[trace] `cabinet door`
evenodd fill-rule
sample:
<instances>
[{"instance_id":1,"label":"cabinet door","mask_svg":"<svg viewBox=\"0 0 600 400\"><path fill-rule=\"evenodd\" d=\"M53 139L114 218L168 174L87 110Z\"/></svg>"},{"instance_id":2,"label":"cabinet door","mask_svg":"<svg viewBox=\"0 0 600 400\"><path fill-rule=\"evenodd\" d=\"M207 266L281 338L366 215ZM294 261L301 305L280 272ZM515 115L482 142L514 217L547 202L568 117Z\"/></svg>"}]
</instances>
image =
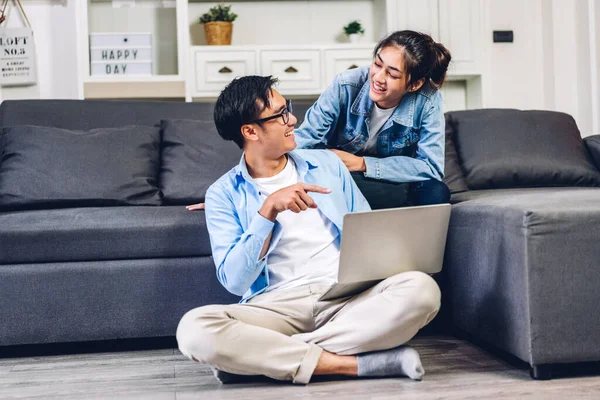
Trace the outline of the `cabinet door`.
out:
<instances>
[{"instance_id":1,"label":"cabinet door","mask_svg":"<svg viewBox=\"0 0 600 400\"><path fill-rule=\"evenodd\" d=\"M346 70L370 65L372 61L372 52L374 46L362 49L327 49L324 51L325 73L325 80L323 83L323 88L325 88L332 83L333 80L336 75Z\"/></svg>"},{"instance_id":2,"label":"cabinet door","mask_svg":"<svg viewBox=\"0 0 600 400\"><path fill-rule=\"evenodd\" d=\"M436 40L438 40L439 34L438 11L438 0L387 0L386 6L387 10L387 27L388 33L399 30L413 30L429 34Z\"/></svg>"},{"instance_id":3,"label":"cabinet door","mask_svg":"<svg viewBox=\"0 0 600 400\"><path fill-rule=\"evenodd\" d=\"M192 97L214 96L218 95L223 88L236 77L256 74L256 52L252 50L242 50L224 49L220 51L205 51L201 48L192 50L192 55L194 75L194 84L192 90Z\"/></svg>"},{"instance_id":4,"label":"cabinet door","mask_svg":"<svg viewBox=\"0 0 600 400\"><path fill-rule=\"evenodd\" d=\"M476 74L480 72L482 24L483 19L482 12L482 0L424 0L420 1L404 0L386 0L387 20L388 32L407 29L419 31L431 35L435 41L440 42L446 46L452 54L452 61L450 68L450 74Z\"/></svg>"},{"instance_id":5,"label":"cabinet door","mask_svg":"<svg viewBox=\"0 0 600 400\"><path fill-rule=\"evenodd\" d=\"M440 26L440 37L439 41L447 47L452 54L452 62L450 68L450 72L454 74L474 74L480 71L482 27L481 0L440 0L439 4Z\"/></svg>"},{"instance_id":6,"label":"cabinet door","mask_svg":"<svg viewBox=\"0 0 600 400\"><path fill-rule=\"evenodd\" d=\"M320 63L320 50L316 49L312 50L302 50L274 49L272 50L263 50L260 55L262 75L273 75L279 79L278 89L283 95L292 94L311 94L318 93L321 88Z\"/></svg>"}]
</instances>

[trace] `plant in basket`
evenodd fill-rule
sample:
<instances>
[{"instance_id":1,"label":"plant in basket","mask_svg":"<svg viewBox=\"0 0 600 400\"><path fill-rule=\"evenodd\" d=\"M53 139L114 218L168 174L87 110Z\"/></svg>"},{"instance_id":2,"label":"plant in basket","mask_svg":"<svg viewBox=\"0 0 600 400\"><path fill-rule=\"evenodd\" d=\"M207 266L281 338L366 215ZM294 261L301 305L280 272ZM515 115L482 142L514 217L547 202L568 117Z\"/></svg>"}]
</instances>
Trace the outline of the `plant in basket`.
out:
<instances>
[{"instance_id":1,"label":"plant in basket","mask_svg":"<svg viewBox=\"0 0 600 400\"><path fill-rule=\"evenodd\" d=\"M237 18L237 14L231 12L231 6L225 6L224 4L220 4L209 9L209 11L201 16L198 23L204 24L204 28L208 45L230 45L232 36L233 21Z\"/></svg>"}]
</instances>

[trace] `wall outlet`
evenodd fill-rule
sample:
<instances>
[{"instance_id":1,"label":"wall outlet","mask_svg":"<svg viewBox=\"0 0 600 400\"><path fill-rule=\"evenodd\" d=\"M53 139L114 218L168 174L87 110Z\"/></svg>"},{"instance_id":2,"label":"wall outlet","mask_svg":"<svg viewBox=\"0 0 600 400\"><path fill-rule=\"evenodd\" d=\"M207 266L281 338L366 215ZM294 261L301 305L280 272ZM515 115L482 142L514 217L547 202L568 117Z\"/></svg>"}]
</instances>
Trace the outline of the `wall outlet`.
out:
<instances>
[{"instance_id":1,"label":"wall outlet","mask_svg":"<svg viewBox=\"0 0 600 400\"><path fill-rule=\"evenodd\" d=\"M493 42L496 43L502 43L500 42L508 43L512 43L514 39L513 31L511 30L509 31L493 31Z\"/></svg>"}]
</instances>

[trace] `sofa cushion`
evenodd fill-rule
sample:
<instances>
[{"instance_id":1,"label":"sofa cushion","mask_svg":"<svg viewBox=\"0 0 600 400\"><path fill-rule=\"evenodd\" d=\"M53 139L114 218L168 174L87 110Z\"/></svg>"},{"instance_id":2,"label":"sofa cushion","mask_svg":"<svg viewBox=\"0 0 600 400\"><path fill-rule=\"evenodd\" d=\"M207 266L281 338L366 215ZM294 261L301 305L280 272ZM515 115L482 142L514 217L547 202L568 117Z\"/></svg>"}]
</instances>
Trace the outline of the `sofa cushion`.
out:
<instances>
[{"instance_id":1,"label":"sofa cushion","mask_svg":"<svg viewBox=\"0 0 600 400\"><path fill-rule=\"evenodd\" d=\"M213 116L214 103L208 102L147 101L105 100L71 100L63 99L57 100L42 99L38 100L3 100L0 105L0 126L28 125L49 126L67 129L89 130L91 129L132 125L141 125L152 126L158 124L161 119L179 119L212 120ZM294 100L294 115L298 118L297 127L301 124L307 109L314 103L310 100Z\"/></svg>"},{"instance_id":2,"label":"sofa cushion","mask_svg":"<svg viewBox=\"0 0 600 400\"><path fill-rule=\"evenodd\" d=\"M206 256L212 254L203 211L188 211L181 206L145 207L97 207L44 210L13 211L0 213L0 264L67 262L72 261L142 259L151 258Z\"/></svg>"},{"instance_id":3,"label":"sofa cushion","mask_svg":"<svg viewBox=\"0 0 600 400\"><path fill-rule=\"evenodd\" d=\"M600 135L587 136L589 137L584 138L584 142L594 161L596 167L600 170Z\"/></svg>"},{"instance_id":4,"label":"sofa cushion","mask_svg":"<svg viewBox=\"0 0 600 400\"><path fill-rule=\"evenodd\" d=\"M235 143L222 139L217 132L213 120L196 120L175 119L160 121L163 134L163 143L161 154L160 187L164 196L164 204L189 204L204 201L206 191L210 185L233 167L239 163L242 151Z\"/></svg>"},{"instance_id":5,"label":"sofa cushion","mask_svg":"<svg viewBox=\"0 0 600 400\"><path fill-rule=\"evenodd\" d=\"M463 192L469 189L466 182L465 177L460 164L454 142L455 133L451 114L445 113L445 153L444 182L448 187L451 194Z\"/></svg>"},{"instance_id":6,"label":"sofa cushion","mask_svg":"<svg viewBox=\"0 0 600 400\"><path fill-rule=\"evenodd\" d=\"M85 131L77 131L48 127L23 125L2 128L3 151L0 161L0 208L37 208L129 205L160 205L160 198L157 182L159 166L160 131L158 127L136 126Z\"/></svg>"},{"instance_id":7,"label":"sofa cushion","mask_svg":"<svg viewBox=\"0 0 600 400\"><path fill-rule=\"evenodd\" d=\"M172 337L175 333L180 319L189 309L210 304L230 304L239 301L239 297L228 293L218 282L212 257L181 257L127 260L90 261L59 263L0 265L0 338L2 357L22 357L24 349L5 347L25 344L78 342L117 339L135 339L128 344L143 342L138 338ZM6 382L5 361L0 359L2 382ZM153 346L164 341L156 342L152 339ZM152 396L140 396L142 400Z\"/></svg>"},{"instance_id":8,"label":"sofa cushion","mask_svg":"<svg viewBox=\"0 0 600 400\"><path fill-rule=\"evenodd\" d=\"M455 142L469 188L474 189L551 186L600 186L600 174L590 160L579 131L573 118L567 114L547 111L523 111L503 109L489 109L455 112L451 113L456 136Z\"/></svg>"},{"instance_id":9,"label":"sofa cushion","mask_svg":"<svg viewBox=\"0 0 600 400\"><path fill-rule=\"evenodd\" d=\"M595 187L591 188L581 187L537 187L535 188L493 189L477 190L472 190L452 195L451 202L453 204L468 202L472 205L476 205L484 207L487 205L499 206L504 204L508 207L515 207L525 212L531 211L530 208L535 206L537 211L545 207L558 209L562 202L565 202L563 210L574 208L568 205L566 199L570 196L577 199L578 204L575 208L582 207L585 201L590 202L585 206L590 206L600 202L600 189Z\"/></svg>"},{"instance_id":10,"label":"sofa cushion","mask_svg":"<svg viewBox=\"0 0 600 400\"><path fill-rule=\"evenodd\" d=\"M214 104L199 102L152 101L98 100L69 100L65 99L55 100L41 99L43 100L4 100L0 105L0 126L32 125L53 127L77 130L86 130L134 125L154 126L159 124L161 118L169 118L212 119Z\"/></svg>"}]
</instances>

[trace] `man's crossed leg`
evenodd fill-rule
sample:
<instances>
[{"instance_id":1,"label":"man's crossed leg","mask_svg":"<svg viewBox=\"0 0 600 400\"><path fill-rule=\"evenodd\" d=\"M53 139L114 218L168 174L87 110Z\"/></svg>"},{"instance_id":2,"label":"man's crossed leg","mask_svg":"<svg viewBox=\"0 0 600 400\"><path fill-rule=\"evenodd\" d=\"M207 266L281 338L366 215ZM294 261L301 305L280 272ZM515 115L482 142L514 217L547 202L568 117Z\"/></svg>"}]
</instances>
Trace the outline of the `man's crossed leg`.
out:
<instances>
[{"instance_id":1,"label":"man's crossed leg","mask_svg":"<svg viewBox=\"0 0 600 400\"><path fill-rule=\"evenodd\" d=\"M404 344L435 317L440 307L440 291L434 280L422 272L406 272L389 278L356 296L328 301L317 301L328 285L309 285L257 295L245 304L204 306L194 309L185 314L176 330L179 349L188 358L209 364L220 371L241 375L263 375L280 380L288 380L302 384L308 383L313 375L386 376L406 376L420 380L424 372L417 352Z\"/></svg>"}]
</instances>

